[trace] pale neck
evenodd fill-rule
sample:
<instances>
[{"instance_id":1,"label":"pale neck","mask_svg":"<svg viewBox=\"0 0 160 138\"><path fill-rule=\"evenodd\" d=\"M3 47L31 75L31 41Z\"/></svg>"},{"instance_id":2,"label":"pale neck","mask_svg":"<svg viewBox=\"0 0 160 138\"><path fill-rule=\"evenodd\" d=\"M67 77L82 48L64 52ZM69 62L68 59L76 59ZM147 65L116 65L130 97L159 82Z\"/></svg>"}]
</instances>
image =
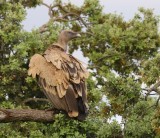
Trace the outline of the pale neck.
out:
<instances>
[{"instance_id":1,"label":"pale neck","mask_svg":"<svg viewBox=\"0 0 160 138\"><path fill-rule=\"evenodd\" d=\"M66 51L67 51L67 47L68 41L62 40L60 37L58 40L58 43L60 46L61 47Z\"/></svg>"}]
</instances>

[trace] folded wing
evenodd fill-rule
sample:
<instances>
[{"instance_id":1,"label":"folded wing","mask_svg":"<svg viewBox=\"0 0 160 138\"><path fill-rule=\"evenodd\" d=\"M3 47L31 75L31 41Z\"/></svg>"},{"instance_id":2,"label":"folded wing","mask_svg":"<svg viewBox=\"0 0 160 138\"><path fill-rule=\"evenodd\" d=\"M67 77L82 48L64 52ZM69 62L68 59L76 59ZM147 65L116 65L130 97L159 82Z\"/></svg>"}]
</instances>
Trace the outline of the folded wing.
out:
<instances>
[{"instance_id":1,"label":"folded wing","mask_svg":"<svg viewBox=\"0 0 160 138\"><path fill-rule=\"evenodd\" d=\"M30 61L28 74L33 76L31 77L36 78L38 78L39 85L42 87L43 91L54 107L55 108L57 109L66 111L70 117L76 117L82 120L84 119L88 111L87 98L87 92L85 82L85 80L88 76L88 72L78 60L72 56L67 54L63 51L62 51L58 48L51 48L53 47L49 48L45 51L44 56L39 55L41 54L36 54L32 57Z\"/></svg>"}]
</instances>

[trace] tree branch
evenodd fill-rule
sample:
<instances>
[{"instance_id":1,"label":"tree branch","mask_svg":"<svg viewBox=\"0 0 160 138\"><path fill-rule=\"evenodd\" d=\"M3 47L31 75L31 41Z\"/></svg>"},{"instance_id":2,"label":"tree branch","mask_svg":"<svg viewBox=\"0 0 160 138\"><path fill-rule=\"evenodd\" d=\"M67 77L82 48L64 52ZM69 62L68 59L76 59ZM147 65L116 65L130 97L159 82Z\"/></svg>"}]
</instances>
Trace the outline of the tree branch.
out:
<instances>
[{"instance_id":1,"label":"tree branch","mask_svg":"<svg viewBox=\"0 0 160 138\"><path fill-rule=\"evenodd\" d=\"M53 5L47 5L47 4L43 2L42 5L43 5L48 8L48 15L50 16L50 20L39 28L39 32L42 33L46 32L47 31L47 27L49 22L61 21L66 22L76 21L76 20L80 22L87 28L88 28L88 25L86 21L85 23L85 21L80 15L70 11L70 10L63 8L66 7L60 4L61 3L56 3ZM59 10L61 14L57 16L53 16L54 11L56 11ZM59 8L57 9L53 10L55 9L53 8ZM68 18L69 17L71 18Z\"/></svg>"},{"instance_id":2,"label":"tree branch","mask_svg":"<svg viewBox=\"0 0 160 138\"><path fill-rule=\"evenodd\" d=\"M160 97L160 96L159 96L156 102L155 106L157 107L159 105Z\"/></svg>"},{"instance_id":3,"label":"tree branch","mask_svg":"<svg viewBox=\"0 0 160 138\"><path fill-rule=\"evenodd\" d=\"M160 95L160 90L159 92L158 88L160 85L160 81L159 81L153 85L149 90L148 88L145 98L146 101L148 97L152 91L154 91L158 94Z\"/></svg>"},{"instance_id":4,"label":"tree branch","mask_svg":"<svg viewBox=\"0 0 160 138\"><path fill-rule=\"evenodd\" d=\"M47 7L48 8L49 8L51 7L47 4L43 2L41 4Z\"/></svg>"},{"instance_id":5,"label":"tree branch","mask_svg":"<svg viewBox=\"0 0 160 138\"><path fill-rule=\"evenodd\" d=\"M50 103L49 102L49 100L45 98L27 98L29 99L25 99L22 104L25 104L32 101L37 102L41 101L46 102Z\"/></svg>"},{"instance_id":6,"label":"tree branch","mask_svg":"<svg viewBox=\"0 0 160 138\"><path fill-rule=\"evenodd\" d=\"M17 121L27 121L42 122L53 122L54 120L54 115L57 114L53 111L38 110L32 109L0 109L0 123L5 123Z\"/></svg>"}]
</instances>

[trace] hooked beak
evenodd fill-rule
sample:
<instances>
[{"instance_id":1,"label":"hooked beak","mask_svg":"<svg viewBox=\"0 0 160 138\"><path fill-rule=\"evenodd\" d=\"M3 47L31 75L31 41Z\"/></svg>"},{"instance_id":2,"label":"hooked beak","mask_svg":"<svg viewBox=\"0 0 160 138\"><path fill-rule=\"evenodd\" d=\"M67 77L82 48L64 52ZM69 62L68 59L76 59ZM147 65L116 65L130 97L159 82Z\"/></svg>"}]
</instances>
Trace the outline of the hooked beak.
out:
<instances>
[{"instance_id":1,"label":"hooked beak","mask_svg":"<svg viewBox=\"0 0 160 138\"><path fill-rule=\"evenodd\" d=\"M75 34L74 32L71 39L73 39L81 37L81 35L80 34L75 32Z\"/></svg>"},{"instance_id":2,"label":"hooked beak","mask_svg":"<svg viewBox=\"0 0 160 138\"><path fill-rule=\"evenodd\" d=\"M76 37L81 37L81 34L77 33Z\"/></svg>"}]
</instances>

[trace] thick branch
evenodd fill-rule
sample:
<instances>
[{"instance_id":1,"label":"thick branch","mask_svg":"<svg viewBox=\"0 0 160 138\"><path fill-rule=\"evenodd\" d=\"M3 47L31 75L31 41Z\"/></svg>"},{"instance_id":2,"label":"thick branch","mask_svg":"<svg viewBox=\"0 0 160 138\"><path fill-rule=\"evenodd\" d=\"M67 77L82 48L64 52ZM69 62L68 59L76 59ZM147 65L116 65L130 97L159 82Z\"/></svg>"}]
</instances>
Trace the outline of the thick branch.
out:
<instances>
[{"instance_id":1,"label":"thick branch","mask_svg":"<svg viewBox=\"0 0 160 138\"><path fill-rule=\"evenodd\" d=\"M4 123L18 121L27 121L42 122L52 122L54 121L54 117L55 113L52 111L39 110L29 109L0 109L0 123Z\"/></svg>"}]
</instances>

